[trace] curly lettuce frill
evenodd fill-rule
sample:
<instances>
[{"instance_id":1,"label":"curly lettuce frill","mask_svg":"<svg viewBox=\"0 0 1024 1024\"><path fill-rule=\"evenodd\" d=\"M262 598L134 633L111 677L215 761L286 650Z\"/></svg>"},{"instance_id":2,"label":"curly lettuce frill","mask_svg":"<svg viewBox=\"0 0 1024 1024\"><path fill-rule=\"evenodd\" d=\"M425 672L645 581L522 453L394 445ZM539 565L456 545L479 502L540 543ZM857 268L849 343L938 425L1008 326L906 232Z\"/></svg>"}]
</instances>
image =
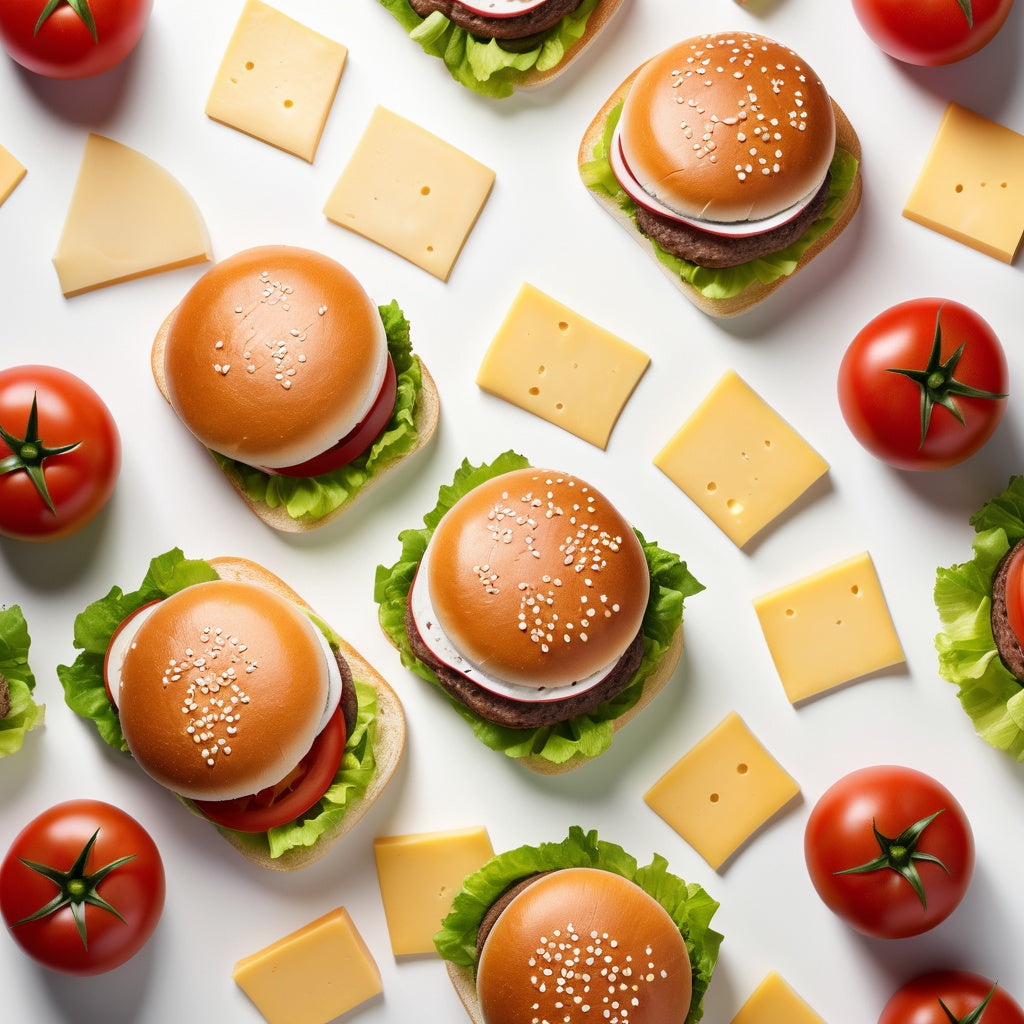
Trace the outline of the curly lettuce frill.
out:
<instances>
[{"instance_id":1,"label":"curly lettuce frill","mask_svg":"<svg viewBox=\"0 0 1024 1024\"><path fill-rule=\"evenodd\" d=\"M25 618L19 606L14 605L0 610L0 673L8 682L10 708L7 715L0 720L0 758L19 751L28 732L42 724L44 718L45 706L36 703L33 697L36 681L28 662L31 641Z\"/></svg>"},{"instance_id":2,"label":"curly lettuce frill","mask_svg":"<svg viewBox=\"0 0 1024 1024\"><path fill-rule=\"evenodd\" d=\"M829 193L822 213L800 238L783 249L730 268L706 268L666 252L654 240L648 239L659 261L706 298L716 300L732 298L757 282L766 285L793 273L807 249L831 228L840 214L843 201L853 186L859 164L857 157L837 146L831 162ZM607 156L622 107L621 101L609 114L602 138L594 149L591 160L580 166L580 175L585 185L593 191L604 192L635 224L637 207L635 202L622 188L613 172Z\"/></svg>"},{"instance_id":3,"label":"curly lettuce frill","mask_svg":"<svg viewBox=\"0 0 1024 1024\"><path fill-rule=\"evenodd\" d=\"M996 568L1008 551L1024 538L1024 477L1013 477L1004 493L988 502L970 521L977 531L972 547L974 552L971 562L938 569L933 595L943 629L935 638L940 677L958 687L957 696L979 735L991 745L1012 755L1019 762L1024 760L1024 688L999 657L991 626L991 587Z\"/></svg>"},{"instance_id":4,"label":"curly lettuce frill","mask_svg":"<svg viewBox=\"0 0 1024 1024\"><path fill-rule=\"evenodd\" d=\"M71 666L61 665L56 669L69 707L78 715L93 722L105 742L116 750L129 753L116 710L107 698L103 669L104 657L115 630L123 620L149 602L162 599L193 584L218 579L216 571L207 561L185 559L181 550L176 548L153 559L138 590L125 594L116 586L78 615L74 625L74 646L81 651ZM376 769L373 742L376 731L377 696L374 686L355 680L358 703L357 725L347 738L342 762L331 786L319 802L300 818L264 833L249 834L236 833L246 845L258 847L274 859L294 848L311 846L343 817L350 802L364 796ZM341 639L318 616L309 615L335 650ZM182 800L190 809L196 810L190 801Z\"/></svg>"},{"instance_id":5,"label":"curly lettuce frill","mask_svg":"<svg viewBox=\"0 0 1024 1024\"><path fill-rule=\"evenodd\" d=\"M529 729L510 729L484 720L454 698L450 698L451 705L471 726L476 736L487 746L512 758L536 756L560 766L578 754L592 759L611 747L615 720L638 703L646 680L652 675L682 621L684 600L704 589L679 557L644 539L637 530L651 576L651 590L643 621L644 646L642 661L630 684L594 711L555 725ZM437 506L424 517L425 528L404 530L399 537L403 547L399 560L390 567L378 566L373 597L378 603L380 624L399 651L403 665L440 688L435 674L413 654L405 628L406 600L418 567L435 528L447 511L463 496L488 479L530 465L524 457L509 450L492 462L477 467L464 460L451 485L441 487Z\"/></svg>"},{"instance_id":6,"label":"curly lettuce frill","mask_svg":"<svg viewBox=\"0 0 1024 1024\"><path fill-rule=\"evenodd\" d=\"M572 826L566 839L533 847L524 846L496 856L475 873L467 877L434 939L436 949L441 957L463 968L475 969L477 933L486 912L499 896L513 884L536 873L573 867L590 867L613 872L639 885L670 914L686 943L692 969L693 993L685 1024L696 1024L703 1016L703 999L715 967L723 936L711 927L711 920L719 905L700 885L686 882L668 871L666 860L657 854L649 865L639 867L636 860L617 845L599 840L595 831L584 832L579 826Z\"/></svg>"}]
</instances>

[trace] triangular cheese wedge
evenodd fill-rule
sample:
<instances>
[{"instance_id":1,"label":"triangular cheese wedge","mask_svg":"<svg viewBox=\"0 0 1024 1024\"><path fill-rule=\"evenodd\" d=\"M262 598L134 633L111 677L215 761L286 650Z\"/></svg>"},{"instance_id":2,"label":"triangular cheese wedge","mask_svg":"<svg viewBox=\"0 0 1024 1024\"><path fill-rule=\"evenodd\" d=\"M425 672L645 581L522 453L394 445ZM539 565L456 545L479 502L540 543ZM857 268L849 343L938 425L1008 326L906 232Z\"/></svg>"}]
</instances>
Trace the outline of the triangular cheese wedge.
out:
<instances>
[{"instance_id":1,"label":"triangular cheese wedge","mask_svg":"<svg viewBox=\"0 0 1024 1024\"><path fill-rule=\"evenodd\" d=\"M53 263L65 297L134 278L210 260L212 255L207 228L193 200L174 177L145 155L103 136L90 133Z\"/></svg>"}]
</instances>

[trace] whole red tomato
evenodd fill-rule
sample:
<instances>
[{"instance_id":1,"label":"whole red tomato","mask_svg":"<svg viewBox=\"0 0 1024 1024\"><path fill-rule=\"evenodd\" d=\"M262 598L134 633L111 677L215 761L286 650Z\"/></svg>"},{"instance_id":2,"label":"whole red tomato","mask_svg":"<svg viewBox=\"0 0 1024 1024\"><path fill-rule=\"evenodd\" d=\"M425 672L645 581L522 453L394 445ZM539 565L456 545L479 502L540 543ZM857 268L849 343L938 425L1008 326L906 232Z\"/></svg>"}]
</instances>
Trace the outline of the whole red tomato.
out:
<instances>
[{"instance_id":1,"label":"whole red tomato","mask_svg":"<svg viewBox=\"0 0 1024 1024\"><path fill-rule=\"evenodd\" d=\"M1024 1024L1024 1012L1014 999L996 983L974 973L958 970L939 970L917 977L900 988L886 1004L877 1024Z\"/></svg>"},{"instance_id":2,"label":"whole red tomato","mask_svg":"<svg viewBox=\"0 0 1024 1024\"><path fill-rule=\"evenodd\" d=\"M858 931L877 938L901 938L922 933L940 923L957 907L967 890L974 867L974 846L972 830L961 806L947 789L927 774L905 767L884 765L864 768L846 775L825 792L810 813L805 832L805 859L813 885L828 907Z\"/></svg>"},{"instance_id":3,"label":"whole red tomato","mask_svg":"<svg viewBox=\"0 0 1024 1024\"><path fill-rule=\"evenodd\" d=\"M25 540L56 540L75 532L90 522L110 498L120 470L121 448L119 433L107 407L93 389L75 375L56 367L25 365L0 371L0 535Z\"/></svg>"},{"instance_id":4,"label":"whole red tomato","mask_svg":"<svg viewBox=\"0 0 1024 1024\"><path fill-rule=\"evenodd\" d=\"M28 955L52 970L75 975L94 975L114 969L135 955L151 937L161 915L165 897L165 877L161 857L150 835L134 818L118 808L100 801L84 799L57 804L30 822L14 840L0 867L0 911L13 938Z\"/></svg>"},{"instance_id":5,"label":"whole red tomato","mask_svg":"<svg viewBox=\"0 0 1024 1024\"><path fill-rule=\"evenodd\" d=\"M974 54L990 41L1004 24L1014 0L853 0L854 9L863 28L877 46L892 57L916 65L929 66L949 64Z\"/></svg>"},{"instance_id":6,"label":"whole red tomato","mask_svg":"<svg viewBox=\"0 0 1024 1024\"><path fill-rule=\"evenodd\" d=\"M4 0L0 5L0 42L14 60L31 71L51 78L70 79L92 76L106 71L122 61L138 44L151 12L153 0Z\"/></svg>"},{"instance_id":7,"label":"whole red tomato","mask_svg":"<svg viewBox=\"0 0 1024 1024\"><path fill-rule=\"evenodd\" d=\"M849 345L838 372L838 394L841 411L851 432L868 451L897 468L911 470L936 470L955 465L977 451L988 439L1002 418L1008 386L1007 364L1001 344L987 321L962 303L940 298L919 298L890 307L865 325Z\"/></svg>"}]
</instances>

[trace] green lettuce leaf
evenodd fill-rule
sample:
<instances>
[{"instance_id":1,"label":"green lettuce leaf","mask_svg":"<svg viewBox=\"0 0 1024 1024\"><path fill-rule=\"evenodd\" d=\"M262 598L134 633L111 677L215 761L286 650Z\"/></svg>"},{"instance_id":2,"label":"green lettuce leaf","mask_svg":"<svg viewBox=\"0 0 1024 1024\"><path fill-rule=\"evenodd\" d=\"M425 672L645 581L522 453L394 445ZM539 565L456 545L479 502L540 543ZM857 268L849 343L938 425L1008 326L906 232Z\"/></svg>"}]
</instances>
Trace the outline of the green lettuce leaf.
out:
<instances>
[{"instance_id":1,"label":"green lettuce leaf","mask_svg":"<svg viewBox=\"0 0 1024 1024\"><path fill-rule=\"evenodd\" d=\"M1014 476L1003 493L989 501L970 520L976 531L971 562L937 569L934 597L942 628L935 638L940 677L958 687L957 696L979 735L994 747L1006 751L1018 761L1024 761L1024 687L1000 660L991 627L991 585L998 563L1013 546L1024 538L1024 477Z\"/></svg>"},{"instance_id":2,"label":"green lettuce leaf","mask_svg":"<svg viewBox=\"0 0 1024 1024\"><path fill-rule=\"evenodd\" d=\"M432 12L425 20L418 15L407 0L379 0L426 53L443 60L452 77L466 87L482 95L493 98L503 98L512 94L516 85L529 70L548 71L560 63L568 49L583 36L588 19L600 0L585 0L545 35L538 45L524 52L515 52L503 49L497 40L479 38L454 24L439 11Z\"/></svg>"},{"instance_id":3,"label":"green lettuce leaf","mask_svg":"<svg viewBox=\"0 0 1024 1024\"><path fill-rule=\"evenodd\" d=\"M414 448L417 441L415 414L422 386L422 374L419 359L413 354L408 322L394 299L389 305L378 307L385 328L388 346L397 373L397 395L392 417L371 447L352 462L331 472L315 477L294 477L267 474L258 469L211 451L221 468L236 480L250 499L276 509L282 506L292 519L320 519L352 500L372 475Z\"/></svg>"},{"instance_id":4,"label":"green lettuce leaf","mask_svg":"<svg viewBox=\"0 0 1024 1024\"><path fill-rule=\"evenodd\" d=\"M37 683L29 665L29 656L31 640L23 613L18 605L0 609L0 675L7 679L10 701L10 709L7 715L0 720L0 758L20 750L28 732L42 724L46 706L35 703L32 695Z\"/></svg>"},{"instance_id":5,"label":"green lettuce leaf","mask_svg":"<svg viewBox=\"0 0 1024 1024\"><path fill-rule=\"evenodd\" d=\"M531 729L512 729L485 721L456 699L448 698L454 709L469 723L478 739L487 746L514 758L538 756L554 764L563 764L576 754L595 758L611 746L615 720L637 703L645 685L682 621L684 600L704 589L677 556L648 541L637 531L651 575L651 590L643 621L644 647L642 661L631 682L621 692L590 713L559 724ZM524 456L508 450L491 463L475 467L465 460L457 471L452 484L440 488L437 506L424 517L425 528L404 530L399 537L403 548L398 561L390 567L377 566L374 597L378 604L380 624L399 651L402 664L441 689L434 672L413 654L405 629L405 605L411 585L430 538L439 521L460 498L491 477L530 465Z\"/></svg>"},{"instance_id":6,"label":"green lettuce leaf","mask_svg":"<svg viewBox=\"0 0 1024 1024\"><path fill-rule=\"evenodd\" d=\"M126 594L115 585L106 596L93 602L75 618L74 646L81 651L71 666L59 665L57 671L69 707L81 717L92 721L106 743L119 751L129 753L115 708L107 698L103 675L104 656L117 626L130 614L153 600L160 600L190 585L219 578L215 569L206 561L185 559L181 550L176 548L153 559L139 589ZM364 796L376 769L373 743L376 732L377 696L373 685L355 679L358 707L357 725L347 737L343 760L331 786L320 801L301 818L267 832L243 836L245 844L259 847L275 858L294 848L312 845L342 818L350 802ZM340 646L340 638L322 619L310 612L310 616L335 650ZM189 800L182 801L196 813L200 813Z\"/></svg>"},{"instance_id":7,"label":"green lettuce leaf","mask_svg":"<svg viewBox=\"0 0 1024 1024\"><path fill-rule=\"evenodd\" d=\"M572 826L564 841L544 843L536 847L524 846L494 857L478 871L466 878L434 940L436 948L441 957L461 967L475 970L477 934L485 913L497 898L513 884L536 873L570 867L592 867L612 872L634 882L656 899L672 918L686 942L693 973L693 993L685 1024L695 1024L703 1016L703 999L715 967L723 936L711 928L711 920L719 905L698 884L689 884L668 871L666 860L657 854L649 865L638 867L636 860L617 845L599 840L595 831L584 832L579 826Z\"/></svg>"},{"instance_id":8,"label":"green lettuce leaf","mask_svg":"<svg viewBox=\"0 0 1024 1024\"><path fill-rule=\"evenodd\" d=\"M800 259L809 247L831 228L839 214L843 200L853 186L858 168L858 159L841 147L837 147L830 165L831 174L828 198L821 215L798 240L781 250L730 268L704 268L667 252L652 240L648 239L659 261L707 298L715 299L731 298L756 282L769 284L794 272ZM602 138L595 147L590 160L580 166L580 176L589 189L605 193L635 222L637 209L634 200L622 189L611 168L607 155L622 107L620 102L609 114Z\"/></svg>"}]
</instances>

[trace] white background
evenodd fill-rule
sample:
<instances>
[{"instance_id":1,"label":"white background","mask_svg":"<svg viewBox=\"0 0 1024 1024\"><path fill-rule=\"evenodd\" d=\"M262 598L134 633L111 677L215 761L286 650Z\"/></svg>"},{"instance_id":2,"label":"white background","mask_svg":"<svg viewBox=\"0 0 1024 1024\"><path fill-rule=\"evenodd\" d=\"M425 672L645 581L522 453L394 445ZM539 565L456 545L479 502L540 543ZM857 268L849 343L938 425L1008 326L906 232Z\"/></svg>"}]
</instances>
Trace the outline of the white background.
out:
<instances>
[{"instance_id":1,"label":"white background","mask_svg":"<svg viewBox=\"0 0 1024 1024\"><path fill-rule=\"evenodd\" d=\"M901 218L900 211L950 98L1018 130L1024 127L1020 73L1024 12L1018 4L1000 36L978 56L949 68L915 69L889 60L865 37L847 1L781 0L755 11L726 0L631 0L584 60L543 92L487 101L456 85L373 0L278 0L280 9L350 47L349 60L313 165L207 120L203 105L241 3L159 0L141 46L122 67L89 82L51 83L0 59L0 141L28 167L28 175L0 211L1 363L58 363L88 380L105 398L123 430L124 468L110 508L79 536L50 546L0 541L0 602L21 603L31 629L38 698L48 703L46 725L0 766L0 848L32 817L57 800L92 794L125 807L153 833L166 859L167 909L153 940L134 961L102 979L70 980L36 967L0 934L0 1017L14 1021L258 1022L260 1016L229 977L235 961L339 904L347 906L381 968L385 994L350 1014L362 1024L423 1018L458 1022L462 1012L436 957L396 960L390 951L371 852L374 836L485 824L497 849L562 837L575 822L625 846L644 864L655 851L722 902L715 924L727 936L706 1004L706 1021L726 1024L767 971L777 969L830 1024L871 1024L895 987L922 970L953 965L987 974L1024 999L1024 901L1020 887L1022 769L975 737L951 687L936 676L934 568L969 558L969 515L1020 469L1020 272ZM320 249L348 265L380 304L396 297L412 322L414 346L438 379L444 419L434 445L345 518L312 535L278 536L252 517L160 398L149 374L149 344L163 318L203 269L191 267L64 300L51 263L88 131L103 133L154 158L182 182L204 213L217 259L253 245L280 241ZM151 556L178 545L190 556L239 555L257 559L287 580L393 682L406 707L410 738L397 777L365 820L318 865L287 876L253 867L66 709L54 668L71 660L73 616L112 585L137 587ZM371 587L376 564L397 559L399 530L418 523L464 456L478 463L513 445L536 463L577 473L606 491L648 536L681 553L707 589L686 606L687 650L668 690L595 762L568 776L540 779L481 746L438 694L404 669L377 626ZM733 27L761 31L793 46L817 71L861 133L865 199L842 239L763 306L735 321L716 322L695 311L588 195L576 176L576 145L597 108L634 67L677 38ZM865 322L896 301L930 294L961 300L981 311L1006 343L1012 395L1002 425L984 452L952 471L914 475L891 470L861 449L846 429L835 400L836 369L847 343ZM820 903L804 871L801 836L812 803L840 775L870 763L902 763L934 774L957 794L973 823L979 856L967 899L943 925L924 936L890 943L860 938ZM320 210L377 102L420 124L497 170L495 188L447 284L325 220ZM832 463L827 479L743 551L736 549L650 461L725 369L734 367ZM524 280L650 353L652 363L603 452L477 390L474 376L487 344ZM751 598L865 549L874 557L907 662L794 710L784 696L751 607ZM803 796L717 874L641 801L650 783L733 709L800 783Z\"/></svg>"}]
</instances>

